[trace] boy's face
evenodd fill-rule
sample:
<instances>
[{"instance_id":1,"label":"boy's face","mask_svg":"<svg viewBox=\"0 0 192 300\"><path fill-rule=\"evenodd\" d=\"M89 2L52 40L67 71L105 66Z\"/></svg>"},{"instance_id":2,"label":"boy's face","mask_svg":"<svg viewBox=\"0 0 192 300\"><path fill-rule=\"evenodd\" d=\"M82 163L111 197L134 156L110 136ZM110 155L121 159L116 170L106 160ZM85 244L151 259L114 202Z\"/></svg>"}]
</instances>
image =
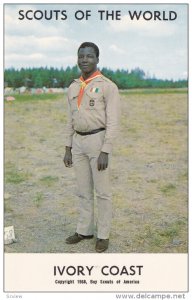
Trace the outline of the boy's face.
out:
<instances>
[{"instance_id":1,"label":"boy's face","mask_svg":"<svg viewBox=\"0 0 192 300\"><path fill-rule=\"evenodd\" d=\"M98 62L99 62L99 59L98 59L94 50L94 48L90 47L86 47L84 48L80 48L78 54L78 65L81 71L86 74L91 73L95 71L96 71Z\"/></svg>"}]
</instances>

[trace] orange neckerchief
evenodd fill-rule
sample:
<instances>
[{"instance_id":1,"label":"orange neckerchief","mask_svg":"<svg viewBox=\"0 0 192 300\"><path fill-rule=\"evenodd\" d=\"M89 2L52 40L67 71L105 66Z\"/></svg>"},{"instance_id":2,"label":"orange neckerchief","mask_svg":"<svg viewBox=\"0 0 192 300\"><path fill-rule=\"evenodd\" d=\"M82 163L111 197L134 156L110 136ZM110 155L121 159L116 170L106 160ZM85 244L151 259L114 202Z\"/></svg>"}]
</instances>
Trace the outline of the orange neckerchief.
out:
<instances>
[{"instance_id":1,"label":"orange neckerchief","mask_svg":"<svg viewBox=\"0 0 192 300\"><path fill-rule=\"evenodd\" d=\"M78 110L81 104L84 92L84 90L88 83L92 81L95 78L102 76L101 72L97 70L97 71L94 72L90 77L85 80L84 80L82 76L79 78L81 82L81 87L79 92L77 104L78 108Z\"/></svg>"}]
</instances>

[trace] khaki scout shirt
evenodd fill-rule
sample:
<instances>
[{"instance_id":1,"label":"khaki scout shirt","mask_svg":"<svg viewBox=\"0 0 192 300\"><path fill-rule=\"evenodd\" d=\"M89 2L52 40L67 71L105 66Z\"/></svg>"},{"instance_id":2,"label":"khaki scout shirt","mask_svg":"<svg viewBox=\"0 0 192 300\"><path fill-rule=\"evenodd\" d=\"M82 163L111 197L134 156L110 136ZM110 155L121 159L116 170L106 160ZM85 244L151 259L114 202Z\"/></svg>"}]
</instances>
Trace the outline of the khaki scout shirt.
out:
<instances>
[{"instance_id":1,"label":"khaki scout shirt","mask_svg":"<svg viewBox=\"0 0 192 300\"><path fill-rule=\"evenodd\" d=\"M66 146L72 147L72 138L75 131L86 132L92 131L92 130L104 127L106 129L105 134L104 142L101 151L108 153L110 153L112 149L112 144L117 134L120 112L120 101L118 89L116 85L103 75L94 79L89 83L87 85L84 90L84 93L80 107L78 110L77 102L79 91L80 91L81 83L79 79L74 80L70 86L68 90L68 117L66 129Z\"/></svg>"}]
</instances>

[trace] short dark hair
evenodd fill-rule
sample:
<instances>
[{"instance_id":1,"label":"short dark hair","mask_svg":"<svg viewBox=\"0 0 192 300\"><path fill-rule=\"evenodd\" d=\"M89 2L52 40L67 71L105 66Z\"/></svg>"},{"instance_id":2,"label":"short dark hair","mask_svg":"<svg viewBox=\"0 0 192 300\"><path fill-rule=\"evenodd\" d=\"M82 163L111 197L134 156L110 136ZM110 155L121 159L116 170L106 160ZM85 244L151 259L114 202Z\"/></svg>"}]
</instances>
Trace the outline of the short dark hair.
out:
<instances>
[{"instance_id":1,"label":"short dark hair","mask_svg":"<svg viewBox=\"0 0 192 300\"><path fill-rule=\"evenodd\" d=\"M94 49L97 59L99 56L99 49L97 45L91 42L85 42L81 44L78 49L78 54L79 52L79 51L81 48L92 47Z\"/></svg>"}]
</instances>

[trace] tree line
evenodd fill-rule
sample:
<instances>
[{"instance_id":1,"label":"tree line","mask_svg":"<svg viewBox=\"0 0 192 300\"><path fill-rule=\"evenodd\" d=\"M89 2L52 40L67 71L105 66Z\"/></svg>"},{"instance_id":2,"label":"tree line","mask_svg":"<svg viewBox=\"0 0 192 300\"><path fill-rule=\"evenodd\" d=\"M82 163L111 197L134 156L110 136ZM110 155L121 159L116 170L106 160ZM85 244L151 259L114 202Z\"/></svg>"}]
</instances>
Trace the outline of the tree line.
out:
<instances>
[{"instance_id":1,"label":"tree line","mask_svg":"<svg viewBox=\"0 0 192 300\"><path fill-rule=\"evenodd\" d=\"M17 69L13 68L5 69L4 76L5 87L6 86L14 88L18 88L22 86L29 88L40 88L44 87L49 88L67 88L74 79L79 77L80 73L78 67L74 66L75 67L60 68L60 69L51 67L25 68ZM102 74L110 79L115 83L116 83L119 89L144 88L183 88L188 86L188 80L168 80L158 79L154 76L151 78L145 74L145 73L142 69L138 68L128 71L130 70L119 69L115 71L108 68L103 68L99 70L103 73Z\"/></svg>"}]
</instances>

